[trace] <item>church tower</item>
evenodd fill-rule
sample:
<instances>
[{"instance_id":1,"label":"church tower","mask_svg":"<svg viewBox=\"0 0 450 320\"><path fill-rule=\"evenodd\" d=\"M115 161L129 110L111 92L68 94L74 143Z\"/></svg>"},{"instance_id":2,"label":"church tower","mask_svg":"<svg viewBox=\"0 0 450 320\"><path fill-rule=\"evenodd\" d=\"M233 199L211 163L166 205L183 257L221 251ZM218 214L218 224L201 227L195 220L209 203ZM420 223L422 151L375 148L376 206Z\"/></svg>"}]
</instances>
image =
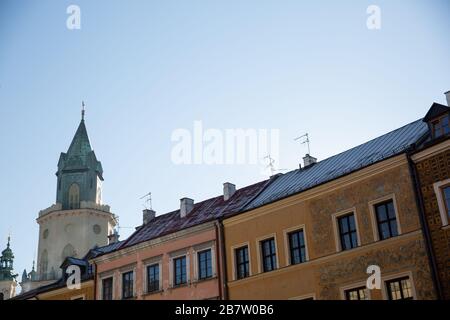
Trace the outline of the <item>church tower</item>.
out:
<instances>
[{"instance_id":1,"label":"church tower","mask_svg":"<svg viewBox=\"0 0 450 320\"><path fill-rule=\"evenodd\" d=\"M17 284L16 280L17 274L13 274L13 264L14 256L12 251L10 247L10 237L8 237L7 248L2 251L0 258L0 300L4 300L9 299L15 296L15 292Z\"/></svg>"},{"instance_id":2,"label":"church tower","mask_svg":"<svg viewBox=\"0 0 450 320\"><path fill-rule=\"evenodd\" d=\"M112 233L117 222L116 217L110 210L110 206L102 204L102 193L103 171L102 166L91 147L85 124L83 108L81 121L69 147L66 153L61 153L56 174L57 178L56 203L47 209L40 211L37 220L39 227L39 242L38 249L37 278L40 282L39 287L44 282L57 279L61 276L60 266L66 257L73 257L82 258L92 247L108 245L108 235Z\"/></svg>"}]
</instances>

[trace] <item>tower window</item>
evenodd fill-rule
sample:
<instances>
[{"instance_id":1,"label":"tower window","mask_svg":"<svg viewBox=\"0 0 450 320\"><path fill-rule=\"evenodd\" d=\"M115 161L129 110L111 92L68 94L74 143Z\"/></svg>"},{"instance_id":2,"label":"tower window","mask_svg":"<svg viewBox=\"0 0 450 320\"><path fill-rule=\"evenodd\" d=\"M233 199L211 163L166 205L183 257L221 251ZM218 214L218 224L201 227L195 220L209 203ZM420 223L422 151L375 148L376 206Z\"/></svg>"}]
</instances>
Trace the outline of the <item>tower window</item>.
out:
<instances>
[{"instance_id":1,"label":"tower window","mask_svg":"<svg viewBox=\"0 0 450 320\"><path fill-rule=\"evenodd\" d=\"M79 188L78 184L74 183L70 186L69 191L69 209L79 209L80 205L79 194Z\"/></svg>"},{"instance_id":2,"label":"tower window","mask_svg":"<svg viewBox=\"0 0 450 320\"><path fill-rule=\"evenodd\" d=\"M450 133L449 116L445 115L431 122L432 126L432 129L434 138L436 138Z\"/></svg>"}]
</instances>

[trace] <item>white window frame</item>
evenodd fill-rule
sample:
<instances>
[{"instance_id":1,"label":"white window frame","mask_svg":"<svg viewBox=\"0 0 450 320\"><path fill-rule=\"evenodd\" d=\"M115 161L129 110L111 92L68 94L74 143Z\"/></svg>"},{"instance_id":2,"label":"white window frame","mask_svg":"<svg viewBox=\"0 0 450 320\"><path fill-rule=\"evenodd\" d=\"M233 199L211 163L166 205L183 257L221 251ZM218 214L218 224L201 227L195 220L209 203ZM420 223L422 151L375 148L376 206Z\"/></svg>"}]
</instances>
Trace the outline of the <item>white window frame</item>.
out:
<instances>
[{"instance_id":1,"label":"white window frame","mask_svg":"<svg viewBox=\"0 0 450 320\"><path fill-rule=\"evenodd\" d=\"M116 282L115 275L115 271L113 270L111 271L107 271L103 273L100 274L98 280L98 288L100 288L100 290L98 290L98 300L103 300L103 280L108 278L112 278L112 300L115 300L116 295L115 292L115 280Z\"/></svg>"},{"instance_id":2,"label":"white window frame","mask_svg":"<svg viewBox=\"0 0 450 320\"><path fill-rule=\"evenodd\" d=\"M162 291L163 287L162 279L162 260L163 256L161 255L159 256L150 258L143 261L143 275L144 285L143 283L144 290L143 294L151 294L156 293ZM150 266L154 265L157 264L159 268L159 287L157 291L155 291L149 292L148 287L148 277L147 268Z\"/></svg>"},{"instance_id":3,"label":"white window frame","mask_svg":"<svg viewBox=\"0 0 450 320\"><path fill-rule=\"evenodd\" d=\"M193 246L193 253L194 257L193 262L194 262L193 271L193 282L204 281L206 281L214 278L217 276L216 269L216 258L215 245L215 241L210 241L205 243ZM199 269L198 252L202 252L207 250L211 250L211 258L212 276L208 278L203 279L199 279Z\"/></svg>"},{"instance_id":4,"label":"white window frame","mask_svg":"<svg viewBox=\"0 0 450 320\"><path fill-rule=\"evenodd\" d=\"M175 288L182 287L186 285L190 285L191 276L190 273L190 250L186 248L186 249L179 250L175 252L170 253L169 256L169 278L170 288ZM177 258L183 257L184 255L186 258L186 283L184 284L179 285L175 285L174 280L175 280L174 273L174 260Z\"/></svg>"},{"instance_id":5,"label":"white window frame","mask_svg":"<svg viewBox=\"0 0 450 320\"><path fill-rule=\"evenodd\" d=\"M375 242L380 241L379 234L378 219L377 221L375 206L384 202L391 200L393 201L394 208L396 217L398 236L400 236L402 233L400 220L398 208L395 194L390 194L383 197L370 201L369 202L369 209L372 226L373 236ZM384 239L387 240L389 239Z\"/></svg>"},{"instance_id":6,"label":"white window frame","mask_svg":"<svg viewBox=\"0 0 450 320\"><path fill-rule=\"evenodd\" d=\"M276 233L271 234L260 237L256 239L257 254L258 264L258 271L261 275L261 273L267 273L263 271L263 267L262 262L263 264L262 258L261 243L265 240L267 240L271 238L274 238L276 259L275 260L276 264L276 268L274 270L268 271L267 272L270 272L275 271L280 268L279 259L279 254L277 238Z\"/></svg>"},{"instance_id":7,"label":"white window frame","mask_svg":"<svg viewBox=\"0 0 450 320\"><path fill-rule=\"evenodd\" d=\"M358 288L365 287L366 294L367 296L367 300L372 300L371 294L371 290L367 288L367 284L366 281L360 281L362 282L358 282L347 285L340 288L340 293L342 301L343 300L347 300L346 295L346 291L353 290Z\"/></svg>"},{"instance_id":8,"label":"white window frame","mask_svg":"<svg viewBox=\"0 0 450 320\"><path fill-rule=\"evenodd\" d=\"M234 281L239 280L243 280L251 276L252 276L251 260L250 249L250 242L246 241L248 242L246 242L231 246L230 250L231 250L232 271L232 276ZM247 247L249 263L249 273L248 277L247 277L240 279L237 278L237 274L236 263L237 263L236 258L236 250L241 248L243 247Z\"/></svg>"},{"instance_id":9,"label":"white window frame","mask_svg":"<svg viewBox=\"0 0 450 320\"><path fill-rule=\"evenodd\" d=\"M433 184L434 191L436 195L439 210L441 218L441 222L444 227L449 225L449 221L447 213L447 209L443 195L443 189L442 187L449 185L450 185L450 179L445 179L447 180L440 181Z\"/></svg>"},{"instance_id":10,"label":"white window frame","mask_svg":"<svg viewBox=\"0 0 450 320\"><path fill-rule=\"evenodd\" d=\"M284 243L286 260L286 266L290 266L293 265L291 261L291 256L289 240L289 234L296 231L303 231L303 234L305 246L305 255L306 261L302 263L304 263L309 261L309 253L308 246L306 228L306 224L302 224L289 228L283 230L284 239Z\"/></svg>"},{"instance_id":11,"label":"white window frame","mask_svg":"<svg viewBox=\"0 0 450 320\"><path fill-rule=\"evenodd\" d=\"M358 219L358 215L357 211L355 207L353 207L348 209L340 211L336 213L332 214L332 221L334 233L336 252L340 252L347 251L360 247L361 245L359 226ZM339 226L338 219L344 216L351 215L353 214L355 222L356 231L357 239L357 247L346 250L343 250L342 247Z\"/></svg>"},{"instance_id":12,"label":"white window frame","mask_svg":"<svg viewBox=\"0 0 450 320\"><path fill-rule=\"evenodd\" d=\"M398 278L409 277L409 279L411 283L411 287L413 298L413 300L417 300L417 297L416 292L414 279L411 271L407 271L407 272L398 273L389 275L388 276L382 277L382 296L383 300L388 300L389 298L386 285L387 281L393 280Z\"/></svg>"},{"instance_id":13,"label":"white window frame","mask_svg":"<svg viewBox=\"0 0 450 320\"><path fill-rule=\"evenodd\" d=\"M137 294L136 293L136 266L131 266L133 267L126 267L120 270L119 289L119 295L122 300L124 300L123 293L123 289L122 291L123 285L123 274L130 272L133 272L133 295L131 298L127 298L127 299L131 299L136 298Z\"/></svg>"}]
</instances>

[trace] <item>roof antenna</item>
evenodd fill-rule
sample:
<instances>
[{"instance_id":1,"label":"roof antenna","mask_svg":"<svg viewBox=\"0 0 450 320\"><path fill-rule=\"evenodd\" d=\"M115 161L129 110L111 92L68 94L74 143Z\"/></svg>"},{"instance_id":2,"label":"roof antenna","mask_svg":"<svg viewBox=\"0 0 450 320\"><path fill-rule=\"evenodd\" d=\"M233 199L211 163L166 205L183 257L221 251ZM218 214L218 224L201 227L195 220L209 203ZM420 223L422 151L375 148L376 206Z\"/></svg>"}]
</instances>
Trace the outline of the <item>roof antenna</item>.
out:
<instances>
[{"instance_id":1,"label":"roof antenna","mask_svg":"<svg viewBox=\"0 0 450 320\"><path fill-rule=\"evenodd\" d=\"M141 199L147 198L146 199L143 204L143 205L145 209L149 209L152 210L152 195L151 192L148 193L140 198Z\"/></svg>"},{"instance_id":2,"label":"roof antenna","mask_svg":"<svg viewBox=\"0 0 450 320\"><path fill-rule=\"evenodd\" d=\"M286 171L289 169L276 169L274 163L275 163L275 159L272 158L270 154L267 155L267 156L262 159L268 159L269 164L265 167L268 168L270 168L271 174L272 177L277 171Z\"/></svg>"},{"instance_id":3,"label":"roof antenna","mask_svg":"<svg viewBox=\"0 0 450 320\"><path fill-rule=\"evenodd\" d=\"M297 141L303 138L303 141L301 141L301 144L307 144L308 152L308 156L310 153L310 142L308 133L305 133L305 134L298 137L293 140L296 141Z\"/></svg>"},{"instance_id":4,"label":"roof antenna","mask_svg":"<svg viewBox=\"0 0 450 320\"><path fill-rule=\"evenodd\" d=\"M85 104L83 100L82 103L82 109L81 113L82 117L82 120L84 120L85 112Z\"/></svg>"}]
</instances>

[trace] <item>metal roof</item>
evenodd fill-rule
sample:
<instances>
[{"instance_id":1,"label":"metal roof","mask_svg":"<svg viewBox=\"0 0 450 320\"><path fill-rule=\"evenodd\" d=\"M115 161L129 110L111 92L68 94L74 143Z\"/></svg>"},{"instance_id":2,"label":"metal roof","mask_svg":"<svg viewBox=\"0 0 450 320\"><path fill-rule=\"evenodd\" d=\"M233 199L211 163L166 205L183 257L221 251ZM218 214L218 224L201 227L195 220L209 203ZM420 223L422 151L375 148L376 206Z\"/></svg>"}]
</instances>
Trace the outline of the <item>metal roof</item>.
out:
<instances>
[{"instance_id":1,"label":"metal roof","mask_svg":"<svg viewBox=\"0 0 450 320\"><path fill-rule=\"evenodd\" d=\"M428 132L428 128L426 123L420 119L356 147L331 157L305 168L296 170L280 175L252 201L243 209L247 211L298 193L335 179L373 164L404 152Z\"/></svg>"},{"instance_id":2,"label":"metal roof","mask_svg":"<svg viewBox=\"0 0 450 320\"><path fill-rule=\"evenodd\" d=\"M225 202L223 195L219 196L194 204L193 210L186 216L182 218L179 210L157 216L146 224L140 227L121 245L119 249L127 247L184 229L236 213L242 210L242 208L262 190L265 186L269 184L270 180L267 180L236 190L232 197Z\"/></svg>"}]
</instances>

